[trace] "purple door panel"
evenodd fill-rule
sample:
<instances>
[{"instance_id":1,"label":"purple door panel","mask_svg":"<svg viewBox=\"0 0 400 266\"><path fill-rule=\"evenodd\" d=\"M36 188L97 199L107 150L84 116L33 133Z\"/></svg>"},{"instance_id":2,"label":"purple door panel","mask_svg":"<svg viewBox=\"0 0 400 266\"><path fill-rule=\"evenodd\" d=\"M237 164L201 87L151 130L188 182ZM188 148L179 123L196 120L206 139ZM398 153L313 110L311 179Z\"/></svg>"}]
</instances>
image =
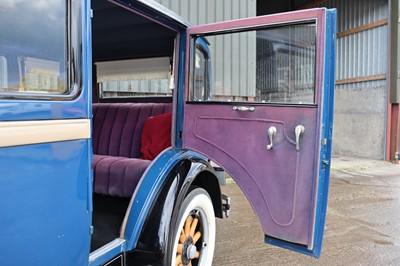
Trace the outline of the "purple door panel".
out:
<instances>
[{"instance_id":1,"label":"purple door panel","mask_svg":"<svg viewBox=\"0 0 400 266\"><path fill-rule=\"evenodd\" d=\"M184 147L197 151L206 155L225 169L236 181L248 198L258 216L265 234L270 236L305 245L309 245L312 239L313 193L314 152L317 148L316 141L317 108L302 108L300 113L296 107L256 107L255 112L234 112L231 106L209 105L205 108L201 105L187 105L186 107ZM304 133L300 136L300 150L296 151L295 130L296 125L303 125L305 129ZM270 142L267 132L270 127L276 127L276 133L273 139L273 149L266 149Z\"/></svg>"},{"instance_id":2,"label":"purple door panel","mask_svg":"<svg viewBox=\"0 0 400 266\"><path fill-rule=\"evenodd\" d=\"M314 248L319 167L320 160L323 100L325 29L326 9L308 10L192 27L188 31L188 44L187 63L186 100L184 111L183 147L203 154L218 164L232 176L247 197L260 221L265 235L277 239L300 245L310 250ZM207 81L207 74L203 74L202 57L198 57L198 48L205 39L208 44L211 57L211 67L210 82Z\"/></svg>"}]
</instances>

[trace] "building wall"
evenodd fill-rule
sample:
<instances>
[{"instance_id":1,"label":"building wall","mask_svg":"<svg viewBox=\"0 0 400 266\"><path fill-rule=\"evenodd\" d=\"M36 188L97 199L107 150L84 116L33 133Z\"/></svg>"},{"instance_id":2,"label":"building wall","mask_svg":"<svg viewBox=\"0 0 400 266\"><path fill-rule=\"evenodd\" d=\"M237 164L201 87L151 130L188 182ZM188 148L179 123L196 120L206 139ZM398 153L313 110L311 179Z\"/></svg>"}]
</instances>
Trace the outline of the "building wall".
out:
<instances>
[{"instance_id":1,"label":"building wall","mask_svg":"<svg viewBox=\"0 0 400 266\"><path fill-rule=\"evenodd\" d=\"M210 23L256 16L256 0L154 0L157 2L165 6L181 16L194 25Z\"/></svg>"},{"instance_id":2,"label":"building wall","mask_svg":"<svg viewBox=\"0 0 400 266\"><path fill-rule=\"evenodd\" d=\"M331 0L322 2L314 6L319 7L337 8L338 17L337 22L338 37L337 42L336 80L335 103L335 112L333 146L333 154L366 157L376 159L384 159L386 143L387 104L388 40L388 0L354 0L350 1L344 0ZM305 6L309 0L295 0L295 9L312 6Z\"/></svg>"},{"instance_id":3,"label":"building wall","mask_svg":"<svg viewBox=\"0 0 400 266\"><path fill-rule=\"evenodd\" d=\"M215 38L211 37L207 38L210 44L210 51L213 62L212 75L215 80L215 85L213 95L219 99L226 99L234 97L236 99L246 99L249 97L254 97L256 93L255 84L254 84L256 72L256 42L255 38L248 38L249 33L245 33L233 36L231 35L226 35ZM243 18L256 16L256 0L155 0L170 9L187 20L193 25L203 24ZM238 57L233 55L234 50L239 52L242 64L238 63Z\"/></svg>"}]
</instances>

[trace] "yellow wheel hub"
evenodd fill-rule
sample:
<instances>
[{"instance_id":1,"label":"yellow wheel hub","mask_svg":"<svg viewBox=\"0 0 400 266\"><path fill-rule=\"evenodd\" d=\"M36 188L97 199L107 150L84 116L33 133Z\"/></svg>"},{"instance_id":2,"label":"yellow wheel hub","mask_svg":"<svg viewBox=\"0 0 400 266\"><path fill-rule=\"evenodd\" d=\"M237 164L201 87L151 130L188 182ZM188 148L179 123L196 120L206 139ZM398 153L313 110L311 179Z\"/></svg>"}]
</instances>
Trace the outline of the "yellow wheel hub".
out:
<instances>
[{"instance_id":1,"label":"yellow wheel hub","mask_svg":"<svg viewBox=\"0 0 400 266\"><path fill-rule=\"evenodd\" d=\"M176 266L192 266L192 261L198 260L200 256L200 252L197 249L196 245L198 241L202 235L198 225L199 219L190 215L186 219L183 228L182 228L176 253Z\"/></svg>"}]
</instances>

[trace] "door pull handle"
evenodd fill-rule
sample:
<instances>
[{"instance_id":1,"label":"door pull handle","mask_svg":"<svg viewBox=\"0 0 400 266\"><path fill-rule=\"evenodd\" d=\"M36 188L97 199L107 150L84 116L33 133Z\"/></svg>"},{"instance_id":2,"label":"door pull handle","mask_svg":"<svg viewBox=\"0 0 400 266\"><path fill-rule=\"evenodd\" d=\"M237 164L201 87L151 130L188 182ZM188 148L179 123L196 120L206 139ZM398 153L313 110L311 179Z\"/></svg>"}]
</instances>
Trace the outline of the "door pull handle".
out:
<instances>
[{"instance_id":1,"label":"door pull handle","mask_svg":"<svg viewBox=\"0 0 400 266\"><path fill-rule=\"evenodd\" d=\"M304 133L305 129L306 128L302 125L299 125L295 127L295 131L296 145L296 150L299 151L300 149L300 136Z\"/></svg>"},{"instance_id":2,"label":"door pull handle","mask_svg":"<svg viewBox=\"0 0 400 266\"><path fill-rule=\"evenodd\" d=\"M275 136L277 131L276 127L272 126L268 129L268 135L270 143L266 147L267 150L269 150L273 148L273 139Z\"/></svg>"},{"instance_id":3,"label":"door pull handle","mask_svg":"<svg viewBox=\"0 0 400 266\"><path fill-rule=\"evenodd\" d=\"M245 111L253 112L255 111L255 107L238 106L235 106L231 109L234 111L236 111L247 112Z\"/></svg>"}]
</instances>

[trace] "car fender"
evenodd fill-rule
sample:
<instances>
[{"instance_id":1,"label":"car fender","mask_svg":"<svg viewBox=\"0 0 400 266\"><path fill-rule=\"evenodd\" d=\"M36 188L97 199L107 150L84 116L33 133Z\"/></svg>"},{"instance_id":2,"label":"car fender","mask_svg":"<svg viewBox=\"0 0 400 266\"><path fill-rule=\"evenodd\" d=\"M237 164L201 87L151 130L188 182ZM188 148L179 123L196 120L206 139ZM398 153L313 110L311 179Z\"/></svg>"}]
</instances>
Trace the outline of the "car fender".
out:
<instances>
[{"instance_id":1,"label":"car fender","mask_svg":"<svg viewBox=\"0 0 400 266\"><path fill-rule=\"evenodd\" d=\"M166 251L171 228L170 223L176 216L182 202L192 186L202 187L207 190L212 199L216 215L216 217L222 217L222 206L220 186L217 178L213 169L207 161L206 158L199 154L191 151L174 148L169 148L157 157L149 168L144 174L139 184L132 197L126 217L121 231L121 235L127 242L125 251L131 251L135 249L153 251L163 257L163 255ZM158 257L155 253L151 257Z\"/></svg>"}]
</instances>

